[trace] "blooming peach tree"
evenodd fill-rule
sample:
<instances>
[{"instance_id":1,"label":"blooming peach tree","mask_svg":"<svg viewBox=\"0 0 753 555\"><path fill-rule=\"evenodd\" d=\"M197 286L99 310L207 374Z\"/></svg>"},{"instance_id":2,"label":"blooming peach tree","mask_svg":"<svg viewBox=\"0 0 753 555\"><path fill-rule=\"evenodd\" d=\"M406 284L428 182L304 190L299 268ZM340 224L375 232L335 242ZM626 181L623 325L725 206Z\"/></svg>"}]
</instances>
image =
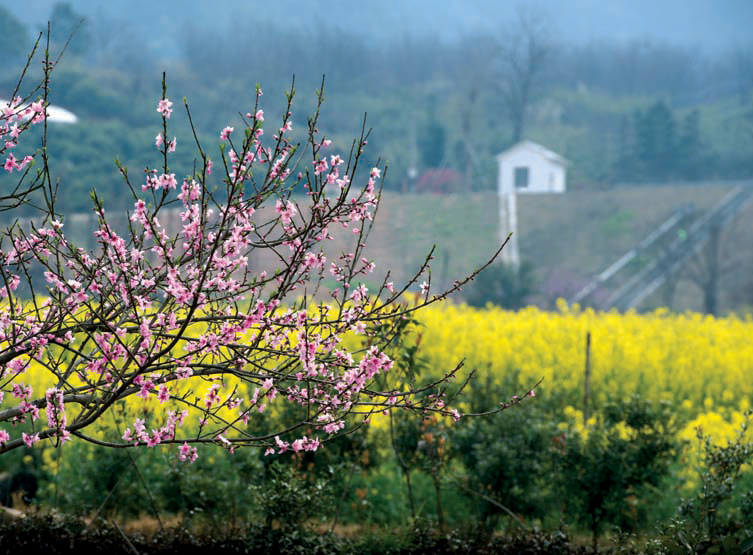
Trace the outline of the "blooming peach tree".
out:
<instances>
[{"instance_id":1,"label":"blooming peach tree","mask_svg":"<svg viewBox=\"0 0 753 555\"><path fill-rule=\"evenodd\" d=\"M428 256L411 280L399 286L391 282L389 273L375 279L375 262L363 256L384 179L381 167L360 168L368 133L362 131L346 155L337 154L317 127L319 107L309 121L303 142L293 142L292 91L282 121L272 127L265 122L261 88L251 98L247 113L219 132L219 151L211 158L194 131L196 159L188 174L180 174L171 166L171 154L179 147L168 131L174 107L164 85L155 105L161 124L155 140L161 163L138 178L117 165L133 200L125 229L116 229L104 200L93 192L96 248L83 249L66 238L66 219L56 209L56 195L43 149L36 156L15 154L24 132L45 120L50 64L46 63L44 93L34 99L15 98L0 108L3 171L23 173L17 187L2 199L4 208L17 207L41 187L38 215L29 226L15 224L4 229L0 241L0 453L42 442L62 445L74 437L115 448L174 445L181 460L194 461L200 444L216 444L232 452L239 446L257 446L269 453L317 449L323 442L353 430L373 413L402 407L423 414L461 415L447 405L444 391L460 367L448 369L443 378L424 386L386 379L394 364L385 352L411 313L461 287L474 273L447 290L432 295ZM130 404L148 407L126 421L118 439L97 434L107 415ZM272 407L285 411L286 406L300 418L271 432L260 433L254 419ZM332 256L327 248L334 234L346 232L353 247ZM400 300L421 281L420 292L411 306ZM259 268L259 260L275 261L267 269Z\"/></svg>"}]
</instances>

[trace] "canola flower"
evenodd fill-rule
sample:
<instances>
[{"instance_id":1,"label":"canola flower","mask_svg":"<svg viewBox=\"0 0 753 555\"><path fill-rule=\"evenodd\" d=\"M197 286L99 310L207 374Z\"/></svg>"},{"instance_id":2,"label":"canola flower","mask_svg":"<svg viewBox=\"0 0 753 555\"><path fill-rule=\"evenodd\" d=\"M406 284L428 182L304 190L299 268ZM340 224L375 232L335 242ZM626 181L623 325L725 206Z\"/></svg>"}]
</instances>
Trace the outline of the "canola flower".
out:
<instances>
[{"instance_id":1,"label":"canola flower","mask_svg":"<svg viewBox=\"0 0 753 555\"><path fill-rule=\"evenodd\" d=\"M516 312L490 307L482 309L450 304L427 307L419 316L420 353L426 364L428 374L439 376L463 360L465 373L475 369L479 377L489 378L504 388L514 372L522 388L543 380L539 393L555 393L566 401L561 420L575 422L580 411L573 407L583 396L586 333L591 332L591 395L596 407L609 401L627 398L636 393L649 400L667 400L688 423L685 434L690 439L693 428L700 426L719 441L730 439L744 412L749 409L753 385L748 377L753 374L753 321L733 316L718 318L692 313L672 314L662 309L647 314L610 312L602 313L561 303L559 312L548 312L532 307ZM48 387L49 375L31 368L25 381L39 391ZM131 409L138 413L149 400L134 399Z\"/></svg>"},{"instance_id":2,"label":"canola flower","mask_svg":"<svg viewBox=\"0 0 753 555\"><path fill-rule=\"evenodd\" d=\"M691 418L713 406L718 411L746 411L753 393L753 384L749 378L753 373L753 321L732 316L719 318L693 313L673 314L663 308L647 314L596 311L567 306L562 301L557 312L547 312L531 306L516 313L493 307L478 309L462 305L431 307L420 314L421 352L435 372L464 359L466 369L489 375L501 386L514 372L522 388L543 379L540 391L561 395L572 404L583 399L586 333L591 332L591 395L596 407L610 400L625 399L636 393L647 399L671 401L678 411Z\"/></svg>"}]
</instances>

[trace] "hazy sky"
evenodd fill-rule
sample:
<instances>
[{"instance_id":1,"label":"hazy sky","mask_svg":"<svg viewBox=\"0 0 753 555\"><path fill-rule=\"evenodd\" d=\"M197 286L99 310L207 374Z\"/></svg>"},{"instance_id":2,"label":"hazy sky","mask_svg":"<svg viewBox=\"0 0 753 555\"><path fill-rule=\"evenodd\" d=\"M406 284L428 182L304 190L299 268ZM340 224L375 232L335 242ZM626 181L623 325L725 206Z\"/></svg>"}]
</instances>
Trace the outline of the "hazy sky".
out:
<instances>
[{"instance_id":1,"label":"hazy sky","mask_svg":"<svg viewBox=\"0 0 753 555\"><path fill-rule=\"evenodd\" d=\"M188 21L224 31L231 21L236 28L239 21L247 22L250 30L257 24L272 21L294 27L309 26L356 31L365 38L372 37L376 40L387 40L396 34L424 34L449 38L476 29L493 29L511 19L520 6L545 13L558 36L568 41L585 41L604 38L624 40L648 39L697 46L704 50L716 50L753 42L753 0L535 0L518 2L495 0L357 0L292 0L285 2L261 0L71 0L75 9L96 19L127 23L132 33L156 36L164 25L169 37L163 35L162 44L176 41ZM0 0L0 4L17 12L21 19L36 28L44 24L56 0L32 0L22 3L17 0Z\"/></svg>"}]
</instances>

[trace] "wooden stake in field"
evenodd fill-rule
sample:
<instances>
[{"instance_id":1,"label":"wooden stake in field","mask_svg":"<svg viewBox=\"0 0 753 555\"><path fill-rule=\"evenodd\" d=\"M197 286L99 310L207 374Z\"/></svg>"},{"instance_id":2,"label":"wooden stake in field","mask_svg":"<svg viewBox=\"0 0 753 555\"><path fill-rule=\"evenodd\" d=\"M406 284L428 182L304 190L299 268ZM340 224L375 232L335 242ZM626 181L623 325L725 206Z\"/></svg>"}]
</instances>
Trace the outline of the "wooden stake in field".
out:
<instances>
[{"instance_id":1,"label":"wooden stake in field","mask_svg":"<svg viewBox=\"0 0 753 555\"><path fill-rule=\"evenodd\" d=\"M590 359L591 351L591 335L590 331L587 331L586 338L585 361L585 373L584 396L584 409L583 413L584 423L588 421L589 417L589 408L590 386L591 363Z\"/></svg>"}]
</instances>

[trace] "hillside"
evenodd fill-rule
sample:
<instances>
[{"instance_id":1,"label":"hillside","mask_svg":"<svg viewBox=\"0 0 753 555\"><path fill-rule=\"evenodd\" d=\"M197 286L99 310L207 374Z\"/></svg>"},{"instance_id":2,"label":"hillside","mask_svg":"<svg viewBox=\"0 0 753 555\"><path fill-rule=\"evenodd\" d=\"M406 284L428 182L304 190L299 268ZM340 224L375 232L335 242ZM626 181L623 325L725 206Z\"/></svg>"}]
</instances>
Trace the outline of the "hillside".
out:
<instances>
[{"instance_id":1,"label":"hillside","mask_svg":"<svg viewBox=\"0 0 753 555\"><path fill-rule=\"evenodd\" d=\"M559 297L570 298L588 282L651 233L682 205L694 205L696 218L704 214L734 188L732 182L726 185L633 187L621 187L600 191L576 191L560 195L548 194L519 196L518 233L520 259L532 263L535 282L531 303L551 309ZM501 244L497 193L477 193L462 195L401 194L388 191L383 194L364 255L377 263L376 272L368 279L370 290L379 286L387 271L397 287L408 282L434 247L434 259L431 264L432 293L448 287L486 262ZM719 254L720 265L719 296L720 311L738 310L753 304L753 206L749 205L721 235ZM675 310L702 310L701 290L688 278L694 273L702 276L706 268L701 258L709 253L704 251L673 283L674 287L661 289L641 305L640 310L666 305ZM73 242L88 249L97 248L92 233L95 224L93 213L76 213L66 217L66 232ZM354 236L350 230L332 230L335 240L326 246L327 260L335 260L342 251L352 251ZM602 300L651 258L647 255L638 258L591 298ZM258 252L249 260L253 269L271 271L280 264L273 252ZM162 224L170 233L177 233L181 225L178 210L163 213ZM127 223L124 215L111 211L110 224L124 232ZM263 210L258 213L261 222L266 217ZM429 279L423 274L416 283ZM462 292L454 298L462 300Z\"/></svg>"},{"instance_id":2,"label":"hillside","mask_svg":"<svg viewBox=\"0 0 753 555\"><path fill-rule=\"evenodd\" d=\"M536 303L550 307L556 297L572 295L594 275L603 270L657 227L680 205L693 204L700 214L708 210L732 189L731 185L627 187L601 191L580 191L559 195L519 196L519 239L521 259L530 261L534 266L538 292ZM397 282L406 279L411 271L417 268L427 252L436 244L436 259L433 264L433 283L445 285L466 274L485 260L498 247L500 234L497 221L497 199L494 193L463 195L412 195L385 193L370 241L369 255L381 263L381 269L391 268ZM749 207L722 235L720 256L724 272L721 284L723 310L741 304L738 289L743 285L745 269L753 261L753 207ZM682 278L677 285L672 308L700 310L698 289ZM665 304L659 296L647 300L646 307ZM734 264L735 271L727 271L728 264Z\"/></svg>"}]
</instances>

